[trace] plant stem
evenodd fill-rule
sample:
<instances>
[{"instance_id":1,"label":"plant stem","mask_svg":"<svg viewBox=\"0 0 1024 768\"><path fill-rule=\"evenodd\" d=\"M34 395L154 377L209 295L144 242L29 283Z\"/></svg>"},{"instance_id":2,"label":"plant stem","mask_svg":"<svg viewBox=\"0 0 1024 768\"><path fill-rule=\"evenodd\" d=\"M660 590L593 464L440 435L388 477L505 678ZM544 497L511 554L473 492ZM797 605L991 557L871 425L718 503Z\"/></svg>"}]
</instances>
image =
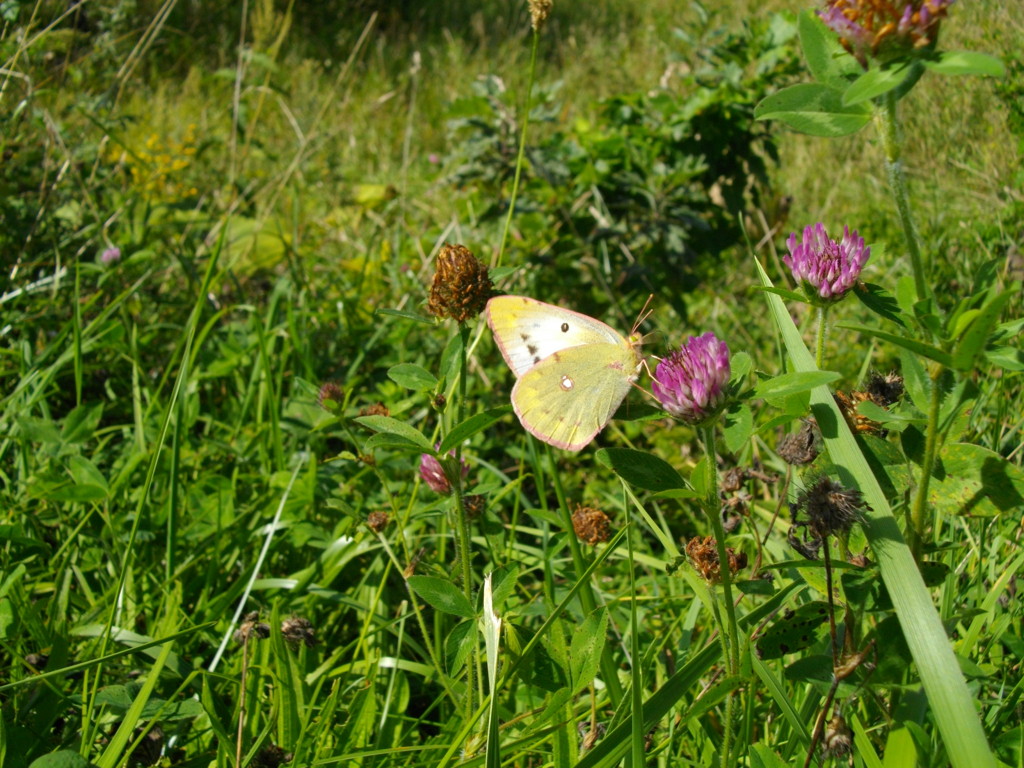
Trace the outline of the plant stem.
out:
<instances>
[{"instance_id":1,"label":"plant stem","mask_svg":"<svg viewBox=\"0 0 1024 768\"><path fill-rule=\"evenodd\" d=\"M823 368L826 331L827 325L828 308L823 306L818 308L817 312L818 318L818 325L816 337L815 358L816 366L819 370Z\"/></svg>"},{"instance_id":2,"label":"plant stem","mask_svg":"<svg viewBox=\"0 0 1024 768\"><path fill-rule=\"evenodd\" d=\"M532 36L532 45L523 118L512 189L510 197L508 212L506 218L498 252L492 261L491 268L501 265L507 243L519 187L524 158L526 138L532 100L532 90L535 79L536 63L539 44L539 32L535 29Z\"/></svg>"},{"instance_id":3,"label":"plant stem","mask_svg":"<svg viewBox=\"0 0 1024 768\"><path fill-rule=\"evenodd\" d=\"M884 151L886 172L896 205L911 261L917 300L924 300L929 294L925 273L925 267L911 212L905 174L901 158L900 133L897 112L897 99L895 91L890 91L883 96L883 108L875 113Z\"/></svg>"},{"instance_id":4,"label":"plant stem","mask_svg":"<svg viewBox=\"0 0 1024 768\"><path fill-rule=\"evenodd\" d=\"M725 544L725 532L721 517L717 486L717 468L715 444L715 429L713 424L701 428L703 442L705 450L706 475L705 490L705 506L707 514L710 519L716 541L719 563L719 572L727 618L727 626L722 634L727 636L727 640L724 644L728 651L726 659L727 671L730 676L739 675L739 638L731 585L731 576L728 554ZM730 759L733 718L735 703L735 692L730 692L726 700L725 722L723 736L721 766L733 765Z\"/></svg>"},{"instance_id":5,"label":"plant stem","mask_svg":"<svg viewBox=\"0 0 1024 768\"><path fill-rule=\"evenodd\" d=\"M554 454L550 446L545 446L550 468L550 473L556 494L563 527L566 535L577 581L587 569L587 564L576 535L568 505L555 462ZM601 656L600 666L609 699L613 707L617 707L623 696L623 690L618 677L616 662L612 656L612 646L606 643ZM596 610L597 602L589 584L580 589L578 593L580 604L585 614L589 616Z\"/></svg>"},{"instance_id":6,"label":"plant stem","mask_svg":"<svg viewBox=\"0 0 1024 768\"><path fill-rule=\"evenodd\" d=\"M926 522L925 518L928 510L928 495L931 475L935 463L939 438L939 420L941 400L940 378L944 369L936 364L931 377L931 394L928 411L925 438L925 450L921 465L921 476L916 490L912 508L912 550L917 558L921 555L920 549L925 533Z\"/></svg>"},{"instance_id":7,"label":"plant stem","mask_svg":"<svg viewBox=\"0 0 1024 768\"><path fill-rule=\"evenodd\" d=\"M463 492L461 454L461 445L456 445L450 480L453 491L457 524L456 526L464 594L470 604L474 606L471 560L469 523L466 515ZM469 338L469 328L464 324L460 324L459 331L461 337L459 375L459 392L455 406L456 424L461 423L466 391L467 353L467 345ZM466 719L472 718L474 714L474 682L477 660L475 645L467 664L466 697Z\"/></svg>"}]
</instances>

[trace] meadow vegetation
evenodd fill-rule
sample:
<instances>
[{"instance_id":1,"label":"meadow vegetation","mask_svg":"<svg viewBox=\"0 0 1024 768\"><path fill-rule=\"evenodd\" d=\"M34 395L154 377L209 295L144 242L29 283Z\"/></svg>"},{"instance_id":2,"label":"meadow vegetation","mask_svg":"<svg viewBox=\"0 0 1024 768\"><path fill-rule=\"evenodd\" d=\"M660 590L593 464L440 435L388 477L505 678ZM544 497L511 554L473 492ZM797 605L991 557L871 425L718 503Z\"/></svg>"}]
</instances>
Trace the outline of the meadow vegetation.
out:
<instances>
[{"instance_id":1,"label":"meadow vegetation","mask_svg":"<svg viewBox=\"0 0 1024 768\"><path fill-rule=\"evenodd\" d=\"M805 7L782 3L564 2L535 31L526 0L155 2L0 1L0 670L0 766L40 768L139 765L695 765L1024 766L1022 614L1016 600L1024 519L1024 300L1024 21L1014 0L951 5L937 48L994 57L930 62L899 85L877 66L867 80ZM507 403L514 382L481 315L450 317L434 273L446 244L461 244L487 267L496 289L581 311L627 333L651 297L643 341L650 371L689 337L713 332L732 354L714 419L688 424L659 407L646 370L614 421L579 453L554 449L528 435ZM821 221L836 240L846 225L864 237L872 254L843 302L818 305L788 268L787 237ZM811 79L868 94L843 114L864 128L829 138L831 113L802 134L777 99ZM818 505L841 510L836 528L808 515ZM806 52L815 41L836 51L817 60ZM917 255L900 201L911 204Z\"/></svg>"}]
</instances>

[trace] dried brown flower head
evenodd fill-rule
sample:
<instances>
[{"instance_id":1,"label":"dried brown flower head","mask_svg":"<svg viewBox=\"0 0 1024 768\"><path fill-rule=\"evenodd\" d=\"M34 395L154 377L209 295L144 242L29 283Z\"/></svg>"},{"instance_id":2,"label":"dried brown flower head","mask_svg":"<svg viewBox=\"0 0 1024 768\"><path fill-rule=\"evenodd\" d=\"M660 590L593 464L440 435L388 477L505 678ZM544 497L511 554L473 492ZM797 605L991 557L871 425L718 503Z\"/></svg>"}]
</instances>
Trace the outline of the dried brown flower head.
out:
<instances>
[{"instance_id":1,"label":"dried brown flower head","mask_svg":"<svg viewBox=\"0 0 1024 768\"><path fill-rule=\"evenodd\" d=\"M274 744L270 743L265 746L254 756L250 765L254 768L278 768L285 763L291 762L293 755L289 753L286 753L284 749Z\"/></svg>"},{"instance_id":2,"label":"dried brown flower head","mask_svg":"<svg viewBox=\"0 0 1024 768\"><path fill-rule=\"evenodd\" d=\"M721 491L728 493L733 493L739 490L743 485L746 479L746 469L739 467L733 467L725 472L721 480L720 487Z\"/></svg>"},{"instance_id":3,"label":"dried brown flower head","mask_svg":"<svg viewBox=\"0 0 1024 768\"><path fill-rule=\"evenodd\" d=\"M585 543L592 545L608 541L611 534L610 520L603 511L578 504L572 515L572 521L575 532L579 539Z\"/></svg>"},{"instance_id":4,"label":"dried brown flower head","mask_svg":"<svg viewBox=\"0 0 1024 768\"><path fill-rule=\"evenodd\" d=\"M813 462L819 454L821 449L821 439L816 424L812 421L806 421L797 433L786 435L779 443L777 450L779 456L790 465L804 465Z\"/></svg>"},{"instance_id":5,"label":"dried brown flower head","mask_svg":"<svg viewBox=\"0 0 1024 768\"><path fill-rule=\"evenodd\" d=\"M831 757L841 757L850 754L852 748L853 734L843 717L836 714L825 729L822 743L825 754Z\"/></svg>"},{"instance_id":6,"label":"dried brown flower head","mask_svg":"<svg viewBox=\"0 0 1024 768\"><path fill-rule=\"evenodd\" d=\"M528 4L531 18L531 26L535 32L539 32L544 25L550 13L553 6L553 0L528 0Z\"/></svg>"},{"instance_id":7,"label":"dried brown flower head","mask_svg":"<svg viewBox=\"0 0 1024 768\"><path fill-rule=\"evenodd\" d=\"M322 407L328 410L333 411L337 410L342 404L344 394L341 386L334 382L327 382L321 385L318 394L318 404Z\"/></svg>"},{"instance_id":8,"label":"dried brown flower head","mask_svg":"<svg viewBox=\"0 0 1024 768\"><path fill-rule=\"evenodd\" d=\"M716 539L709 537L694 537L688 541L685 548L686 553L694 567L709 584L719 583L721 577L720 566ZM747 566L747 555L741 552L737 554L732 547L727 547L726 552L728 557L730 573L735 574Z\"/></svg>"},{"instance_id":9,"label":"dried brown flower head","mask_svg":"<svg viewBox=\"0 0 1024 768\"><path fill-rule=\"evenodd\" d=\"M867 507L859 490L847 488L823 475L814 485L798 496L797 505L807 518L810 531L815 537L824 538L831 535L848 533L854 523L861 521L864 511Z\"/></svg>"},{"instance_id":10,"label":"dried brown flower head","mask_svg":"<svg viewBox=\"0 0 1024 768\"><path fill-rule=\"evenodd\" d=\"M242 623L235 632L233 636L235 642L244 643L250 640L256 640L268 638L270 634L270 626L264 622L259 621L259 611L254 611L247 614Z\"/></svg>"},{"instance_id":11,"label":"dried brown flower head","mask_svg":"<svg viewBox=\"0 0 1024 768\"><path fill-rule=\"evenodd\" d=\"M873 371L869 376L866 388L870 399L881 407L887 408L899 401L905 391L904 380L897 372L891 372L885 375Z\"/></svg>"},{"instance_id":12,"label":"dried brown flower head","mask_svg":"<svg viewBox=\"0 0 1024 768\"><path fill-rule=\"evenodd\" d=\"M842 391L834 392L834 399L843 415L845 420L852 431L871 434L876 436L885 437L886 431L880 423L858 412L857 407L860 403L873 400L867 392L853 390L848 394Z\"/></svg>"},{"instance_id":13,"label":"dried brown flower head","mask_svg":"<svg viewBox=\"0 0 1024 768\"><path fill-rule=\"evenodd\" d=\"M308 647L312 647L315 643L315 631L311 622L306 618L294 616L283 621L281 627L282 635L292 649L296 649L300 644L304 644Z\"/></svg>"},{"instance_id":14,"label":"dried brown flower head","mask_svg":"<svg viewBox=\"0 0 1024 768\"><path fill-rule=\"evenodd\" d=\"M367 525L373 532L378 533L384 530L390 522L390 518L387 512L383 511L371 511L367 517Z\"/></svg>"},{"instance_id":15,"label":"dried brown flower head","mask_svg":"<svg viewBox=\"0 0 1024 768\"><path fill-rule=\"evenodd\" d=\"M486 498L482 495L474 494L465 496L463 500L464 509L467 519L476 519L481 517L486 507Z\"/></svg>"},{"instance_id":16,"label":"dried brown flower head","mask_svg":"<svg viewBox=\"0 0 1024 768\"><path fill-rule=\"evenodd\" d=\"M359 413L360 416L390 416L390 411L381 401L376 403L362 408Z\"/></svg>"},{"instance_id":17,"label":"dried brown flower head","mask_svg":"<svg viewBox=\"0 0 1024 768\"><path fill-rule=\"evenodd\" d=\"M420 561L423 557L426 551L425 547L421 548L407 565L404 570L404 577L407 579L413 575L415 575L416 569Z\"/></svg>"},{"instance_id":18,"label":"dried brown flower head","mask_svg":"<svg viewBox=\"0 0 1024 768\"><path fill-rule=\"evenodd\" d=\"M436 268L429 294L428 311L435 316L450 318L461 324L480 314L493 294L493 284L489 276L487 267L481 262L464 246L446 244L436 258Z\"/></svg>"},{"instance_id":19,"label":"dried brown flower head","mask_svg":"<svg viewBox=\"0 0 1024 768\"><path fill-rule=\"evenodd\" d=\"M846 488L826 476L822 476L810 486L799 494L795 502L790 507L792 521L787 536L789 544L807 559L817 559L817 554L829 536L836 535L846 536L853 524L862 521L864 511L869 508L858 490ZM803 535L798 535L799 530L803 530Z\"/></svg>"}]
</instances>

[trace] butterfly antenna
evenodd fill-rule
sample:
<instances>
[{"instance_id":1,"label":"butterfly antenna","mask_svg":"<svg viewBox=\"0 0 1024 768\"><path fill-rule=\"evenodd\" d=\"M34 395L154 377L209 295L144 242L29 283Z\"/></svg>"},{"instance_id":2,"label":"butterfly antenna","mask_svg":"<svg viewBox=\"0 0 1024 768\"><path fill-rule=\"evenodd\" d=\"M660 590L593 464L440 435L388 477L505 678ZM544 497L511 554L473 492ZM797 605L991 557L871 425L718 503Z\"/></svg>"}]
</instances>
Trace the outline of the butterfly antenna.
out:
<instances>
[{"instance_id":1,"label":"butterfly antenna","mask_svg":"<svg viewBox=\"0 0 1024 768\"><path fill-rule=\"evenodd\" d=\"M655 294L649 294L649 295L641 311L639 316L632 329L630 334L635 334L640 326L646 321L653 312L653 310L650 306Z\"/></svg>"}]
</instances>

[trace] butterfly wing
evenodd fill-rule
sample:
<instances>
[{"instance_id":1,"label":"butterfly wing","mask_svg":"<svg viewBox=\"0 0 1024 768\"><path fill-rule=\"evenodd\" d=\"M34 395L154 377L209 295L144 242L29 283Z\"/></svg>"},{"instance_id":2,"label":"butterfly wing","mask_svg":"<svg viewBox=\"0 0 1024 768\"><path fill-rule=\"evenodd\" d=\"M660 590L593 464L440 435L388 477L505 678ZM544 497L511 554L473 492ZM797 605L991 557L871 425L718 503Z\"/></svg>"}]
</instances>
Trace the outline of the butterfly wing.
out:
<instances>
[{"instance_id":1,"label":"butterfly wing","mask_svg":"<svg viewBox=\"0 0 1024 768\"><path fill-rule=\"evenodd\" d=\"M516 376L520 377L556 352L581 345L604 344L626 348L630 345L623 336L609 326L589 316L522 296L500 296L490 299L486 308L487 321L505 360Z\"/></svg>"},{"instance_id":2,"label":"butterfly wing","mask_svg":"<svg viewBox=\"0 0 1024 768\"><path fill-rule=\"evenodd\" d=\"M577 451L588 445L614 415L637 378L641 357L636 347L623 339L621 343L593 343L556 351L533 366L520 376L512 392L513 407L523 426L538 439L565 450Z\"/></svg>"}]
</instances>

